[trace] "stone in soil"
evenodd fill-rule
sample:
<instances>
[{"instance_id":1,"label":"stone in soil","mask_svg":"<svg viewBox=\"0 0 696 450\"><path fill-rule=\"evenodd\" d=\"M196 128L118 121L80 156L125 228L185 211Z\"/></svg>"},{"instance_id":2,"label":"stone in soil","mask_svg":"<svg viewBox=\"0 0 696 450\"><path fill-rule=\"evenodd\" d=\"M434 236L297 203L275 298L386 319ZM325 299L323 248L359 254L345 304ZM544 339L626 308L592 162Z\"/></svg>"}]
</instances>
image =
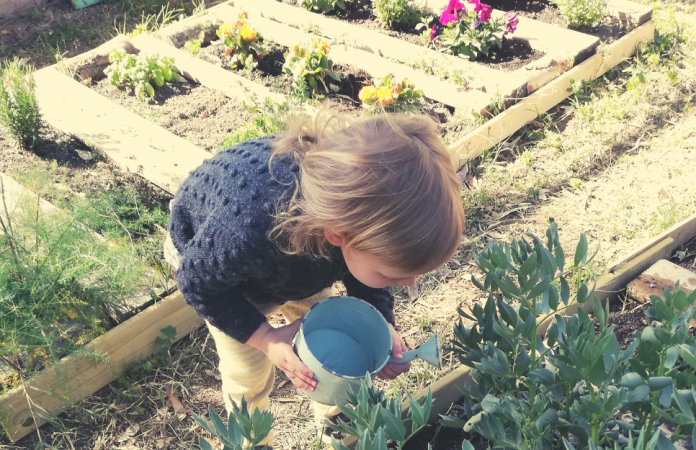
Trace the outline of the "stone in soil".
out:
<instances>
[{"instance_id":1,"label":"stone in soil","mask_svg":"<svg viewBox=\"0 0 696 450\"><path fill-rule=\"evenodd\" d=\"M130 89L118 89L105 78L90 87L97 92L127 109L161 126L176 135L207 151L213 152L217 150L219 145L227 136L247 123L251 116L241 103L207 87L186 81L165 84L160 88L155 90L154 98L144 102L137 99Z\"/></svg>"},{"instance_id":2,"label":"stone in soil","mask_svg":"<svg viewBox=\"0 0 696 450\"><path fill-rule=\"evenodd\" d=\"M696 273L688 270L664 259L659 261L652 266L628 284L627 289L627 294L632 298L641 303L650 301L650 295L656 295L662 297L662 288L673 291L676 283L679 282L680 289L688 294L696 289Z\"/></svg>"}]
</instances>

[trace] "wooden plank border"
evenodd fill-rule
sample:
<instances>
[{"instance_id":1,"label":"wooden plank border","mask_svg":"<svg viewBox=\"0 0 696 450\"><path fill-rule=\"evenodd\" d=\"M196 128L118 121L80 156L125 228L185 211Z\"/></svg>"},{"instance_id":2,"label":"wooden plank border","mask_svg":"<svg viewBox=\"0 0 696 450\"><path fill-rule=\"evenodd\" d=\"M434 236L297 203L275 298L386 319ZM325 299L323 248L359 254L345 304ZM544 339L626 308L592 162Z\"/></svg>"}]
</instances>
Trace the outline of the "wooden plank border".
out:
<instances>
[{"instance_id":1,"label":"wooden plank border","mask_svg":"<svg viewBox=\"0 0 696 450\"><path fill-rule=\"evenodd\" d=\"M543 112L547 111L572 94L568 91L571 80L594 80L627 58L633 55L638 46L653 41L655 26L655 20L650 20L628 34L608 47L607 53L594 55L582 63L506 110L449 146L448 150L450 154L453 166L457 169L470 160L478 157L484 151L503 141Z\"/></svg>"},{"instance_id":2,"label":"wooden plank border","mask_svg":"<svg viewBox=\"0 0 696 450\"><path fill-rule=\"evenodd\" d=\"M63 359L55 366L47 368L25 383L26 392L21 386L0 397L0 430L5 431L13 442L23 437L45 422L37 416L33 419L29 405L30 401L53 413L58 414L73 404L85 398L114 380L132 364L136 363L158 351L155 339L160 336L160 330L170 325L176 327L176 342L204 323L192 308L185 304L181 293L176 293L142 312L87 344L86 349L105 355L107 363L93 362L75 353Z\"/></svg>"}]
</instances>

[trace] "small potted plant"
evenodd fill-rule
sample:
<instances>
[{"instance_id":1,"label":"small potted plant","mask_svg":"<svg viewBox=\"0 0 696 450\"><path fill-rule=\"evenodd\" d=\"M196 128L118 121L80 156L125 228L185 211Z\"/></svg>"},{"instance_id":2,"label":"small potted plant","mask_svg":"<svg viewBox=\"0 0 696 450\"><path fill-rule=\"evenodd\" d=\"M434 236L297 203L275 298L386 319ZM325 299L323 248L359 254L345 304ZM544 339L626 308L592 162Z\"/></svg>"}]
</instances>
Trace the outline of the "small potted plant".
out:
<instances>
[{"instance_id":1,"label":"small potted plant","mask_svg":"<svg viewBox=\"0 0 696 450\"><path fill-rule=\"evenodd\" d=\"M219 26L217 33L218 37L223 41L225 54L231 56L233 60L231 68L235 68L239 65L250 70L254 69L258 64L254 57L254 52L259 61L269 54L266 47L263 43L261 34L250 26L247 21L248 15L245 11L241 11L236 22L226 22Z\"/></svg>"},{"instance_id":2,"label":"small potted plant","mask_svg":"<svg viewBox=\"0 0 696 450\"><path fill-rule=\"evenodd\" d=\"M423 39L439 47L440 52L466 57L472 60L488 55L492 47L502 48L503 36L514 33L519 22L516 12L511 10L501 18L491 18L492 7L477 0L471 0L467 3L474 5L470 10L461 0L450 0L449 4L442 13L438 21L428 30L423 30ZM422 23L418 28L422 28L426 25Z\"/></svg>"},{"instance_id":3,"label":"small potted plant","mask_svg":"<svg viewBox=\"0 0 696 450\"><path fill-rule=\"evenodd\" d=\"M390 74L378 80L372 85L364 86L359 93L358 97L368 114L383 111L394 112L419 113L422 106L419 100L423 97L422 91L415 89L415 86L407 79L397 80L393 74Z\"/></svg>"}]
</instances>

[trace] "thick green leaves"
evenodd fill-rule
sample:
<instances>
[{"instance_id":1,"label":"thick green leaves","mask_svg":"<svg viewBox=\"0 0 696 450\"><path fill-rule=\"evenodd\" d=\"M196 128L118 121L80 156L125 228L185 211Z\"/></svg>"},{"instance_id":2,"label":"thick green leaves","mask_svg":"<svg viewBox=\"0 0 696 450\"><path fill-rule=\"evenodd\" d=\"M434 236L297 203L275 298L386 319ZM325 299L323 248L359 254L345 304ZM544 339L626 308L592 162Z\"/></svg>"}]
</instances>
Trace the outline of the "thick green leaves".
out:
<instances>
[{"instance_id":1,"label":"thick green leaves","mask_svg":"<svg viewBox=\"0 0 696 450\"><path fill-rule=\"evenodd\" d=\"M587 238L583 232L580 237L576 250L574 258L574 263L577 267L581 262L584 264L586 260L587 254Z\"/></svg>"},{"instance_id":2,"label":"thick green leaves","mask_svg":"<svg viewBox=\"0 0 696 450\"><path fill-rule=\"evenodd\" d=\"M545 386L550 389L554 384L554 380L555 378L553 372L547 369L536 369L530 371L527 375L531 380L538 384L541 384Z\"/></svg>"}]
</instances>

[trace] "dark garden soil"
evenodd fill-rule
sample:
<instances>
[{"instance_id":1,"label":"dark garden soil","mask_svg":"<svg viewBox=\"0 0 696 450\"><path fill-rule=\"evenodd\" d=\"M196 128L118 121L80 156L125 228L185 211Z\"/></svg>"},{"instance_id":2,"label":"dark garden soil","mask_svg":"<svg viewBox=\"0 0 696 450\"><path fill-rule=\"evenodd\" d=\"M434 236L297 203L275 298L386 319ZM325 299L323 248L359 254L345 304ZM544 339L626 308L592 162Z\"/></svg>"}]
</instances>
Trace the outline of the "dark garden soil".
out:
<instances>
[{"instance_id":1,"label":"dark garden soil","mask_svg":"<svg viewBox=\"0 0 696 450\"><path fill-rule=\"evenodd\" d=\"M556 7L547 0L488 0L485 2L497 10L506 11L511 11L515 10L519 16L528 18L555 25L564 28L570 28L565 20ZM579 32L601 38L602 42L610 43L625 35L631 29L623 27L617 18L607 16L600 24L594 27L583 27L575 30Z\"/></svg>"},{"instance_id":2,"label":"dark garden soil","mask_svg":"<svg viewBox=\"0 0 696 450\"><path fill-rule=\"evenodd\" d=\"M673 263L692 272L696 273L696 237L686 244L681 248L676 251L669 260Z\"/></svg>"},{"instance_id":3,"label":"dark garden soil","mask_svg":"<svg viewBox=\"0 0 696 450\"><path fill-rule=\"evenodd\" d=\"M428 448L429 443L433 449L442 450L460 450L462 447L462 441L467 440L471 443L475 450L484 450L490 447L488 441L478 434L472 434L464 432L460 429L449 428L436 425L429 425L420 432L413 438L406 443L403 450L423 450Z\"/></svg>"},{"instance_id":4,"label":"dark garden soil","mask_svg":"<svg viewBox=\"0 0 696 450\"><path fill-rule=\"evenodd\" d=\"M489 56L476 61L477 63L500 70L507 71L515 70L525 66L530 63L543 57L545 53L531 48L528 43L520 40L510 39L504 38L502 48L491 51Z\"/></svg>"},{"instance_id":5,"label":"dark garden soil","mask_svg":"<svg viewBox=\"0 0 696 450\"><path fill-rule=\"evenodd\" d=\"M421 31L416 31L415 25L389 28L382 25L373 12L373 6L371 0L346 1L346 11L339 10L328 14L351 23L362 26L417 45L423 45L420 37ZM487 57L474 62L507 72L520 68L542 57L545 53L533 49L521 42L516 41L511 44L511 40L505 39L502 49L493 52ZM295 0L282 0L286 3L296 5Z\"/></svg>"},{"instance_id":6,"label":"dark garden soil","mask_svg":"<svg viewBox=\"0 0 696 450\"><path fill-rule=\"evenodd\" d=\"M129 88L123 89L116 88L107 79L103 79L92 85L92 89L109 99L196 145L208 151L216 151L219 145L228 135L248 122L250 115L242 104L212 89L190 82L166 83L160 88L156 90L154 98L145 102L138 100Z\"/></svg>"}]
</instances>

